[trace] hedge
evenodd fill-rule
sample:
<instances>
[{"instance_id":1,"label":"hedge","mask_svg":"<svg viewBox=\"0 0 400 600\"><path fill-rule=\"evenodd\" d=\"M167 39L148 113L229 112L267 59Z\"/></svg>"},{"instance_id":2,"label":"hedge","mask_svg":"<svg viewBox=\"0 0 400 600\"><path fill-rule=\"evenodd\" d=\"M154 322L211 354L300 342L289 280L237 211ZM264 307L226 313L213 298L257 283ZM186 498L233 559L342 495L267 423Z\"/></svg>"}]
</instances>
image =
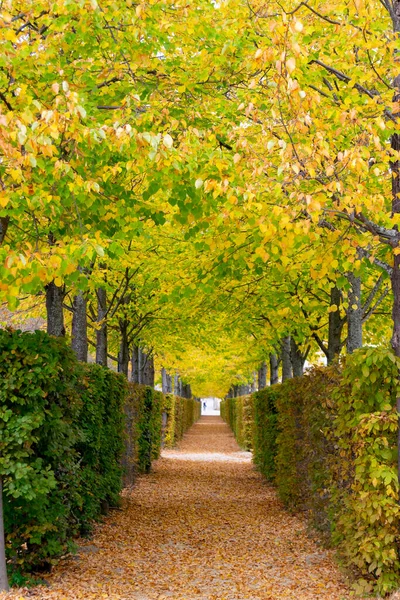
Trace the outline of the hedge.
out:
<instances>
[{"instance_id":1,"label":"hedge","mask_svg":"<svg viewBox=\"0 0 400 600\"><path fill-rule=\"evenodd\" d=\"M342 365L313 369L305 375L265 389L252 395L249 401L252 406L252 441L254 462L259 470L276 485L280 497L290 510L304 512L326 541L337 548L340 561L354 577L356 591L360 593L387 593L400 585L399 536L400 509L398 504L397 455L396 439L397 431L396 397L400 392L398 381L400 362L387 348L364 348L346 358ZM234 419L232 427L239 442L246 434L242 398L224 400L222 410L225 420Z\"/></svg>"},{"instance_id":2,"label":"hedge","mask_svg":"<svg viewBox=\"0 0 400 600\"><path fill-rule=\"evenodd\" d=\"M26 333L0 330L0 475L4 488L4 511L7 557L12 583L21 583L26 573L50 568L55 559L72 549L74 537L90 532L93 524L109 507L119 505L122 486L133 484L136 473L148 473L153 459L159 458L162 441L162 414L165 409L164 394L149 387L129 384L124 376L98 365L79 363L65 340L48 336L45 332ZM181 407L174 426L176 440L199 415L200 405L192 400L177 399L175 407Z\"/></svg>"},{"instance_id":3,"label":"hedge","mask_svg":"<svg viewBox=\"0 0 400 600\"><path fill-rule=\"evenodd\" d=\"M252 448L253 438L253 428L254 412L253 397L248 395L243 397L233 398L228 398L221 403L221 415L229 425L233 431L240 447L245 450L249 450Z\"/></svg>"},{"instance_id":4,"label":"hedge","mask_svg":"<svg viewBox=\"0 0 400 600\"><path fill-rule=\"evenodd\" d=\"M168 394L164 396L163 409L166 415L166 424L164 434L164 445L169 448L174 447L182 438L184 434L199 418L201 414L201 403L193 398L189 399L179 397L172 394Z\"/></svg>"},{"instance_id":5,"label":"hedge","mask_svg":"<svg viewBox=\"0 0 400 600\"><path fill-rule=\"evenodd\" d=\"M68 550L71 537L79 532L80 521L77 515L85 510L81 493L83 484L79 466L78 442L83 442L83 433L78 424L82 403L78 393L78 375L75 357L62 341L48 337L40 332L19 335L6 331L0 331L0 473L3 481L5 498L4 511L7 552L12 572L24 571Z\"/></svg>"},{"instance_id":6,"label":"hedge","mask_svg":"<svg viewBox=\"0 0 400 600\"><path fill-rule=\"evenodd\" d=\"M133 470L139 473L149 473L151 469L151 465L153 460L158 458L161 450L162 430L163 394L148 386L130 383L126 400L126 411L129 420L128 425L128 430L130 433L130 440L127 447L127 454L125 457L125 465L130 465Z\"/></svg>"}]
</instances>

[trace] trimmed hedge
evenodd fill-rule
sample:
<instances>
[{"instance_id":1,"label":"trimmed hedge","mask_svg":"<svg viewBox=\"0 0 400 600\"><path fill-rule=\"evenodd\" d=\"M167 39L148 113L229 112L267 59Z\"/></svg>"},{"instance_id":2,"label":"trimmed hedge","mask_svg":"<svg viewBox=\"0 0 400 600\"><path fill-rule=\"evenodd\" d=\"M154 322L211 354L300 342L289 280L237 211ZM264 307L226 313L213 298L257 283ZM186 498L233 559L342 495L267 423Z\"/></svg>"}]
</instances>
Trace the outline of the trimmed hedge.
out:
<instances>
[{"instance_id":1,"label":"trimmed hedge","mask_svg":"<svg viewBox=\"0 0 400 600\"><path fill-rule=\"evenodd\" d=\"M152 460L157 459L161 452L162 429L163 394L150 387L139 384L129 383L129 389L126 401L126 413L128 417L128 427L129 437L125 459L125 465L139 473L149 473L151 469Z\"/></svg>"},{"instance_id":2,"label":"trimmed hedge","mask_svg":"<svg viewBox=\"0 0 400 600\"><path fill-rule=\"evenodd\" d=\"M400 362L388 349L364 348L347 357L342 366L334 365L328 368L315 368L305 375L265 389L250 396L252 407L252 443L255 464L264 475L276 485L280 497L290 510L303 511L328 542L336 547L341 561L354 576L356 591L360 593L378 592L383 594L397 588L400 583L399 538L400 509L398 504L397 455L396 439L397 431L396 397L400 392L398 381ZM239 442L246 435L243 414L243 398L224 400L222 411L225 420L229 421Z\"/></svg>"},{"instance_id":3,"label":"trimmed hedge","mask_svg":"<svg viewBox=\"0 0 400 600\"><path fill-rule=\"evenodd\" d=\"M253 431L254 411L253 396L245 396L234 398L228 398L221 402L221 406L220 409L222 418L225 419L233 431L240 447L245 450L249 450L252 448L253 440Z\"/></svg>"},{"instance_id":4,"label":"trimmed hedge","mask_svg":"<svg viewBox=\"0 0 400 600\"><path fill-rule=\"evenodd\" d=\"M89 533L94 522L112 506L119 505L122 486L133 484L137 473L149 473L153 459L159 458L163 436L162 417L166 404L163 394L149 387L128 383L125 377L99 365L79 363L64 339L51 337L43 332L27 333L0 330L0 475L4 489L4 513L7 556L12 583L22 583L26 573L50 568L55 559L71 550L75 536ZM174 400L174 441L178 440L200 414L200 403L179 398Z\"/></svg>"},{"instance_id":5,"label":"trimmed hedge","mask_svg":"<svg viewBox=\"0 0 400 600\"><path fill-rule=\"evenodd\" d=\"M100 514L107 511L109 506L118 506L120 502L120 494L122 482L122 458L125 447L124 439L125 425L124 408L127 391L127 382L123 376L96 364L79 364L80 373L78 390L82 405L79 417L79 425L83 435L82 441L78 443L76 448L81 458L81 475L85 483L82 493L84 512L80 516L81 521L86 523L86 528L90 530L91 523Z\"/></svg>"},{"instance_id":6,"label":"trimmed hedge","mask_svg":"<svg viewBox=\"0 0 400 600\"><path fill-rule=\"evenodd\" d=\"M6 500L4 510L7 552L11 573L18 577L18 572L26 572L51 563L53 558L70 550L72 537L89 530L91 524L108 504L117 504L121 489L121 459L125 424L122 409L126 393L126 384L121 376L94 365L83 365L78 363L73 353L63 340L50 337L43 332L25 333L0 330L0 471Z\"/></svg>"},{"instance_id":7,"label":"trimmed hedge","mask_svg":"<svg viewBox=\"0 0 400 600\"><path fill-rule=\"evenodd\" d=\"M166 415L166 424L164 434L164 445L169 448L174 447L182 438L184 434L201 416L201 406L200 402L194 399L187 399L169 394L164 397L163 409Z\"/></svg>"}]
</instances>

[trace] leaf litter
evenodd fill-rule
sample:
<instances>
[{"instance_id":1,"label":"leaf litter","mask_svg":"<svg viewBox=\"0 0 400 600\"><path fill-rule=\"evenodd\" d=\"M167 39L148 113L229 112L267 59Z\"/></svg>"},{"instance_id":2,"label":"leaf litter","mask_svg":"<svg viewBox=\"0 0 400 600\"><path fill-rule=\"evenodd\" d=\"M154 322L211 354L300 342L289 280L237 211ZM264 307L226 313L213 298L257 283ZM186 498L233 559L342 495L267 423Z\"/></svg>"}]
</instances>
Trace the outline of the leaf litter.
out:
<instances>
[{"instance_id":1,"label":"leaf litter","mask_svg":"<svg viewBox=\"0 0 400 600\"><path fill-rule=\"evenodd\" d=\"M39 598L43 600L262 600L348 600L352 595L330 552L320 547L307 534L306 521L287 512L278 499L275 491L252 467L251 454L240 450L228 426L218 417L202 417L186 435L177 450L165 450L150 475L141 477L133 490L124 492L123 511L115 511L97 527L91 540L81 540L78 554L62 560L46 578L46 584L32 589L13 590L2 598L9 600L24 600Z\"/></svg>"}]
</instances>

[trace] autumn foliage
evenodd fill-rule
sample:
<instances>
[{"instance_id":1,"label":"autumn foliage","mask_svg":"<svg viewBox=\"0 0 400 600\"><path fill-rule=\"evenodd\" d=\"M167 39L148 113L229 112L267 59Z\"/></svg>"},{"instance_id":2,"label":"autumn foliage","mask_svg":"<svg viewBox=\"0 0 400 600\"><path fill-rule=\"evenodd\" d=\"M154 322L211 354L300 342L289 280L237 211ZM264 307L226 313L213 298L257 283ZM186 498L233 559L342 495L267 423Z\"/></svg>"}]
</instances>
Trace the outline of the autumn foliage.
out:
<instances>
[{"instance_id":1,"label":"autumn foliage","mask_svg":"<svg viewBox=\"0 0 400 600\"><path fill-rule=\"evenodd\" d=\"M342 366L334 365L328 368L314 368L304 376L265 389L246 398L224 400L223 412L227 421L235 415L232 425L238 439L243 439L246 420L243 414L253 412L252 441L255 463L264 475L276 485L281 499L290 510L304 512L326 541L337 547L341 561L353 575L357 592L387 592L399 586L400 570L397 540L400 512L397 501L398 489L396 463L396 439L397 417L395 408L398 391L398 360L387 349L365 348L346 358ZM252 412L246 408L252 404ZM242 423L242 432L237 428Z\"/></svg>"}]
</instances>

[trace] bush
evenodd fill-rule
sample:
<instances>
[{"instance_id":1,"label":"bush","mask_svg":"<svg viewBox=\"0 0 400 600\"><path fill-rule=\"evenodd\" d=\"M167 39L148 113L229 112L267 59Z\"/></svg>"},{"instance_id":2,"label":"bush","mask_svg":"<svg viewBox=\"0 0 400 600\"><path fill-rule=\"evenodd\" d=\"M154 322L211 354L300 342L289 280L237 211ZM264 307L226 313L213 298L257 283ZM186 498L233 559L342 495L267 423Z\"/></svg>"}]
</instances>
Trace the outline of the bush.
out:
<instances>
[{"instance_id":1,"label":"bush","mask_svg":"<svg viewBox=\"0 0 400 600\"><path fill-rule=\"evenodd\" d=\"M172 394L169 394L164 397L164 404L163 408L167 418L164 436L164 442L165 446L170 448L175 446L182 438L184 434L198 419L201 414L201 403L193 398L189 399L179 397Z\"/></svg>"},{"instance_id":2,"label":"bush","mask_svg":"<svg viewBox=\"0 0 400 600\"><path fill-rule=\"evenodd\" d=\"M331 473L336 451L331 434L335 415L335 406L332 400L333 391L340 382L341 375L338 366L334 365L328 368L315 368L302 377L286 381L283 385L277 386L279 391L276 398L277 420L277 452L275 462L275 481L280 497L289 509L305 511L312 524L329 540L331 535Z\"/></svg>"},{"instance_id":3,"label":"bush","mask_svg":"<svg viewBox=\"0 0 400 600\"><path fill-rule=\"evenodd\" d=\"M116 505L121 488L121 457L124 440L125 421L122 409L126 393L126 382L122 376L96 365L80 365L64 340L51 337L43 332L25 333L0 330L0 376L2 383L0 391L0 473L4 486L5 503L4 512L7 553L13 575L42 568L73 547L71 541L77 534L89 531L93 522L109 504Z\"/></svg>"},{"instance_id":4,"label":"bush","mask_svg":"<svg viewBox=\"0 0 400 600\"><path fill-rule=\"evenodd\" d=\"M121 458L124 450L125 418L123 410L127 393L127 383L125 377L95 364L80 364L79 393L82 402L82 406L79 418L79 424L84 437L77 447L81 459L81 467L80 472L82 489L81 493L83 502L80 518L82 532L90 528L91 521L97 518L99 514L106 512L109 506L118 506L121 488L122 472Z\"/></svg>"},{"instance_id":5,"label":"bush","mask_svg":"<svg viewBox=\"0 0 400 600\"><path fill-rule=\"evenodd\" d=\"M276 443L277 433L277 420L276 399L280 387L276 385L256 392L252 395L254 423L253 428L253 439L252 443L253 449L253 461L259 471L270 481L274 481L275 473L275 460L277 449Z\"/></svg>"},{"instance_id":6,"label":"bush","mask_svg":"<svg viewBox=\"0 0 400 600\"><path fill-rule=\"evenodd\" d=\"M131 433L132 438L129 444L131 457L124 460L126 464L130 463L135 465L139 473L150 473L152 460L158 458L161 450L162 424L163 394L148 386L138 384L130 383L128 396L126 400L126 409L134 422Z\"/></svg>"},{"instance_id":7,"label":"bush","mask_svg":"<svg viewBox=\"0 0 400 600\"><path fill-rule=\"evenodd\" d=\"M253 449L255 466L277 486L279 495L288 508L295 511L304 511L310 521L338 551L342 563L354 574L356 592L365 593L377 592L384 594L400 585L400 569L398 539L400 508L398 504L397 447L396 437L398 426L396 399L400 394L398 379L400 363L388 349L364 348L347 357L343 367L315 368L303 377L290 380L255 393L249 398L253 408ZM243 433L242 399L238 398L223 401L223 414L240 441Z\"/></svg>"},{"instance_id":8,"label":"bush","mask_svg":"<svg viewBox=\"0 0 400 600\"><path fill-rule=\"evenodd\" d=\"M241 396L243 397L231 398L227 398L221 402L221 415L227 422L233 431L240 447L245 450L251 450L253 441L252 430L254 418L253 413L253 401L252 396Z\"/></svg>"},{"instance_id":9,"label":"bush","mask_svg":"<svg viewBox=\"0 0 400 600\"><path fill-rule=\"evenodd\" d=\"M0 390L0 475L3 480L6 499L4 510L7 552L14 571L25 570L63 553L69 548L69 539L79 531L79 522L71 513L71 508L82 504L79 489L80 478L77 445L83 439L82 432L78 424L82 403L77 392L77 363L72 352L62 340L52 338L41 332L30 334L20 334L0 329L0 377L2 384Z\"/></svg>"},{"instance_id":10,"label":"bush","mask_svg":"<svg viewBox=\"0 0 400 600\"><path fill-rule=\"evenodd\" d=\"M396 408L396 399L400 394L398 379L400 361L387 349L368 348L359 351L347 358L342 379L334 394L337 413L333 428L334 438L340 460L336 461L332 474L332 509L335 516L333 527L333 541L338 547L344 564L354 570L359 578L358 592L371 592L376 588L382 594L399 586L400 570L398 537L400 510L398 502L399 493L397 467L397 441L398 420Z\"/></svg>"}]
</instances>

